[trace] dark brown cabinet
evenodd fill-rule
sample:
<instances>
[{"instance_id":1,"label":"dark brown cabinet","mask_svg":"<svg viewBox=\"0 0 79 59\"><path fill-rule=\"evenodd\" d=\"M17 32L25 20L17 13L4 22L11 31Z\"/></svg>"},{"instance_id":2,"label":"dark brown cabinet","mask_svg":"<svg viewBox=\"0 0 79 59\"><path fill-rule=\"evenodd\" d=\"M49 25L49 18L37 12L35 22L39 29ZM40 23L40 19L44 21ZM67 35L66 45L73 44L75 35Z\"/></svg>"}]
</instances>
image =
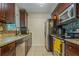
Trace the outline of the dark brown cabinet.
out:
<instances>
[{"instance_id":1,"label":"dark brown cabinet","mask_svg":"<svg viewBox=\"0 0 79 59\"><path fill-rule=\"evenodd\" d=\"M13 3L0 3L0 21L6 21L8 23L14 23L15 19L15 4Z\"/></svg>"},{"instance_id":2,"label":"dark brown cabinet","mask_svg":"<svg viewBox=\"0 0 79 59\"><path fill-rule=\"evenodd\" d=\"M21 9L20 12L20 28L21 34L27 34L28 24L27 26L28 22L28 14L25 9Z\"/></svg>"},{"instance_id":3,"label":"dark brown cabinet","mask_svg":"<svg viewBox=\"0 0 79 59\"><path fill-rule=\"evenodd\" d=\"M28 15L25 9L21 9L20 12L20 27L26 27L28 25L26 25L28 21L28 19L27 21Z\"/></svg>"},{"instance_id":4,"label":"dark brown cabinet","mask_svg":"<svg viewBox=\"0 0 79 59\"><path fill-rule=\"evenodd\" d=\"M53 12L52 15L58 14L58 15L66 9L72 4L70 3L59 3Z\"/></svg>"},{"instance_id":5,"label":"dark brown cabinet","mask_svg":"<svg viewBox=\"0 0 79 59\"><path fill-rule=\"evenodd\" d=\"M5 16L6 7L6 3L0 3L0 21L1 21L5 20L6 14Z\"/></svg>"},{"instance_id":6,"label":"dark brown cabinet","mask_svg":"<svg viewBox=\"0 0 79 59\"><path fill-rule=\"evenodd\" d=\"M6 14L7 18L7 23L15 23L15 4L13 3L7 3L7 16Z\"/></svg>"},{"instance_id":7,"label":"dark brown cabinet","mask_svg":"<svg viewBox=\"0 0 79 59\"><path fill-rule=\"evenodd\" d=\"M16 43L14 42L12 43L11 43L0 48L0 55L3 56L15 56L16 55L15 46L16 48Z\"/></svg>"},{"instance_id":8,"label":"dark brown cabinet","mask_svg":"<svg viewBox=\"0 0 79 59\"><path fill-rule=\"evenodd\" d=\"M59 4L58 5L58 9L57 10L59 15L61 13L71 5L71 3L61 3Z\"/></svg>"},{"instance_id":9,"label":"dark brown cabinet","mask_svg":"<svg viewBox=\"0 0 79 59\"><path fill-rule=\"evenodd\" d=\"M0 2L0 21L1 19L1 15L2 7L1 9L2 5Z\"/></svg>"},{"instance_id":10,"label":"dark brown cabinet","mask_svg":"<svg viewBox=\"0 0 79 59\"><path fill-rule=\"evenodd\" d=\"M23 10L20 10L20 27L25 27L25 10L21 9Z\"/></svg>"},{"instance_id":11,"label":"dark brown cabinet","mask_svg":"<svg viewBox=\"0 0 79 59\"><path fill-rule=\"evenodd\" d=\"M76 9L75 14L76 12L76 17L79 18L79 3L76 4Z\"/></svg>"},{"instance_id":12,"label":"dark brown cabinet","mask_svg":"<svg viewBox=\"0 0 79 59\"><path fill-rule=\"evenodd\" d=\"M79 56L79 45L66 41L65 44L65 55L68 56Z\"/></svg>"}]
</instances>

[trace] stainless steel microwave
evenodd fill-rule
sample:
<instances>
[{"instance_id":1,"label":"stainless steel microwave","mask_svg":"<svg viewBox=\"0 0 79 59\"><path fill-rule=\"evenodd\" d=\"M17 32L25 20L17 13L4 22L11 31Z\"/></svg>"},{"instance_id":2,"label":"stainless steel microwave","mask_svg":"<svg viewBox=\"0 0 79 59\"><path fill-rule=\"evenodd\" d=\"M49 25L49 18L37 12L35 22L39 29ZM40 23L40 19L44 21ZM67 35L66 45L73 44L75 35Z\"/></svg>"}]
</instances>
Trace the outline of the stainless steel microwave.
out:
<instances>
[{"instance_id":1,"label":"stainless steel microwave","mask_svg":"<svg viewBox=\"0 0 79 59\"><path fill-rule=\"evenodd\" d=\"M64 13L63 11L59 16L60 20L60 23L63 23L72 19L76 17L76 11L75 13L76 9L75 4L70 5L65 11L64 9Z\"/></svg>"}]
</instances>

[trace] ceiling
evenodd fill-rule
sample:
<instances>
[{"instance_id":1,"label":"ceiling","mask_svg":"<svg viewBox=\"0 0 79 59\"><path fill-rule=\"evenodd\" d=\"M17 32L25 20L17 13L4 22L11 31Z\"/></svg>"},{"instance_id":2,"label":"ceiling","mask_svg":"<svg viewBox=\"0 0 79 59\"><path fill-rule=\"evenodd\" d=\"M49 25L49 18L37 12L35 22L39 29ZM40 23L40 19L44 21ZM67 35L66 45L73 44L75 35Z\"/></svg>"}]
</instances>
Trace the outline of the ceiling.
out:
<instances>
[{"instance_id":1,"label":"ceiling","mask_svg":"<svg viewBox=\"0 0 79 59\"><path fill-rule=\"evenodd\" d=\"M27 12L53 12L53 11L57 5L57 3L18 3L18 6L21 8L23 8L27 10Z\"/></svg>"}]
</instances>

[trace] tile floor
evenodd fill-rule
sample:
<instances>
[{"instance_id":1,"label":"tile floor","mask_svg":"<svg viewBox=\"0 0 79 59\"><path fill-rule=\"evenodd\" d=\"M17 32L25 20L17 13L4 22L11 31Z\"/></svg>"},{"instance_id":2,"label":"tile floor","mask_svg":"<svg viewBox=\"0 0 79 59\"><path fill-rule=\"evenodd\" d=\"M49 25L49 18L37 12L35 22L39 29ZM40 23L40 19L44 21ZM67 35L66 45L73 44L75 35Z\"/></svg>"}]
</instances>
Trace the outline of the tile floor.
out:
<instances>
[{"instance_id":1,"label":"tile floor","mask_svg":"<svg viewBox=\"0 0 79 59\"><path fill-rule=\"evenodd\" d=\"M51 52L47 52L45 48L46 47L40 46L32 46L27 55L28 56L53 56Z\"/></svg>"}]
</instances>

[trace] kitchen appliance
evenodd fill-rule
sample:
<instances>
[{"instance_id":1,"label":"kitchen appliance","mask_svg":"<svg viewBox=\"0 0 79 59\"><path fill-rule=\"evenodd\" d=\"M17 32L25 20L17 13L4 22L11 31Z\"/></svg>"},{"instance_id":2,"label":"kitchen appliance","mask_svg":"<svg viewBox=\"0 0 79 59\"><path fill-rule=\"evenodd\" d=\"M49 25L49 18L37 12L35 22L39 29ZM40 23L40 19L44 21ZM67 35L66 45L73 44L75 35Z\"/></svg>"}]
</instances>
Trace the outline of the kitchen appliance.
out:
<instances>
[{"instance_id":1,"label":"kitchen appliance","mask_svg":"<svg viewBox=\"0 0 79 59\"><path fill-rule=\"evenodd\" d=\"M21 34L27 34L27 27L20 27Z\"/></svg>"},{"instance_id":2,"label":"kitchen appliance","mask_svg":"<svg viewBox=\"0 0 79 59\"><path fill-rule=\"evenodd\" d=\"M16 41L16 56L25 56L26 54L25 49L25 45L24 38L21 39Z\"/></svg>"},{"instance_id":3,"label":"kitchen appliance","mask_svg":"<svg viewBox=\"0 0 79 59\"><path fill-rule=\"evenodd\" d=\"M49 35L48 37L49 29L48 30L49 26L48 24L49 24L47 20L45 23L45 47L49 52L49 40L48 42L49 37L48 39Z\"/></svg>"},{"instance_id":4,"label":"kitchen appliance","mask_svg":"<svg viewBox=\"0 0 79 59\"><path fill-rule=\"evenodd\" d=\"M54 41L53 49L54 55L58 55L58 56L62 55L62 43L61 39L57 37L53 37Z\"/></svg>"},{"instance_id":5,"label":"kitchen appliance","mask_svg":"<svg viewBox=\"0 0 79 59\"><path fill-rule=\"evenodd\" d=\"M70 5L67 9L63 10L65 11L63 12L59 15L60 19L60 23L64 23L68 21L73 20L73 18L76 18L76 6L77 5L74 4Z\"/></svg>"},{"instance_id":6,"label":"kitchen appliance","mask_svg":"<svg viewBox=\"0 0 79 59\"><path fill-rule=\"evenodd\" d=\"M48 19L45 23L45 49L46 47L47 51L51 51L52 49L51 48L52 40L50 34L51 36L53 29L52 31L53 26L53 22L52 19Z\"/></svg>"},{"instance_id":7,"label":"kitchen appliance","mask_svg":"<svg viewBox=\"0 0 79 59\"><path fill-rule=\"evenodd\" d=\"M64 29L62 25L61 25L57 27L58 36L64 39L65 37L66 32L65 27Z\"/></svg>"}]
</instances>

